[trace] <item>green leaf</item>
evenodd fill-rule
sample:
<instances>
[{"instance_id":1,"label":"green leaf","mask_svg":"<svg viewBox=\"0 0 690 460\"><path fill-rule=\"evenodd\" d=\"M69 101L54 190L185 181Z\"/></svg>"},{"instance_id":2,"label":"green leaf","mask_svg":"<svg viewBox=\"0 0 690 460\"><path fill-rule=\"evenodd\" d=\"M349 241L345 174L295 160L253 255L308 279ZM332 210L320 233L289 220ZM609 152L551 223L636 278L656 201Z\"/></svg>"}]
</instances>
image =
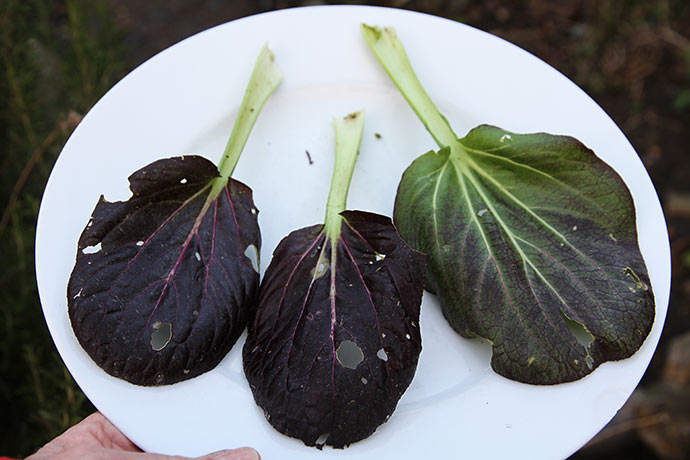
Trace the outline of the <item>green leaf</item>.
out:
<instances>
[{"instance_id":1,"label":"green leaf","mask_svg":"<svg viewBox=\"0 0 690 460\"><path fill-rule=\"evenodd\" d=\"M438 295L444 315L455 330L466 337L479 336L488 339L493 346L492 367L497 373L518 381L537 384L552 384L578 380L606 361L627 358L637 351L651 330L656 310L647 270L638 246L634 205L628 189L618 174L575 138L542 133L522 135L491 126L479 126L459 140L419 84L394 30L362 27L370 46L442 149L422 155L404 172L395 202L394 221L401 235L411 246L427 254L427 288Z\"/></svg>"}]
</instances>

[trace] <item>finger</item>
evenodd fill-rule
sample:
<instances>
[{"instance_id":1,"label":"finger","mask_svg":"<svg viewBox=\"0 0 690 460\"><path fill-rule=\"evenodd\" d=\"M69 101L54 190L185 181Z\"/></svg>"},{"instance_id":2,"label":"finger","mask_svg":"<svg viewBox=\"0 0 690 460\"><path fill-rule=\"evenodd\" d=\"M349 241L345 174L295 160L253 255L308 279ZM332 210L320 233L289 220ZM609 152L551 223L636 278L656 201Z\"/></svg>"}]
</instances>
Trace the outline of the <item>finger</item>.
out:
<instances>
[{"instance_id":1,"label":"finger","mask_svg":"<svg viewBox=\"0 0 690 460\"><path fill-rule=\"evenodd\" d=\"M261 460L261 457L255 449L248 447L237 448L239 449L228 450L224 450L216 452L198 458L195 460Z\"/></svg>"},{"instance_id":2,"label":"finger","mask_svg":"<svg viewBox=\"0 0 690 460\"><path fill-rule=\"evenodd\" d=\"M113 449L102 449L94 450L84 449L83 446L77 446L64 457L60 457L60 460L64 460L78 458L81 460L260 460L260 456L254 449L246 447L230 450L223 450L192 459L187 457L172 455L172 456L154 453L132 452L125 452Z\"/></svg>"},{"instance_id":3,"label":"finger","mask_svg":"<svg viewBox=\"0 0 690 460\"><path fill-rule=\"evenodd\" d=\"M115 449L128 452L141 452L141 450L135 445L111 423L108 419L99 412L95 412L78 424L73 428L79 428L86 439L91 440L97 445L109 449Z\"/></svg>"}]
</instances>

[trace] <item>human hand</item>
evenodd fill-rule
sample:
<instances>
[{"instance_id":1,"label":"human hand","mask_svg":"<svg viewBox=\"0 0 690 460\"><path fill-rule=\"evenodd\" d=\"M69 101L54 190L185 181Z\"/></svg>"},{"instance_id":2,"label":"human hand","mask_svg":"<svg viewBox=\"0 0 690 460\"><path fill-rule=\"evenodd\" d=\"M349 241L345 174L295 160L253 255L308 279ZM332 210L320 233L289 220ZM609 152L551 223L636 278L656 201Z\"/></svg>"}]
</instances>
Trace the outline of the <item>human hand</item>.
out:
<instances>
[{"instance_id":1,"label":"human hand","mask_svg":"<svg viewBox=\"0 0 690 460\"><path fill-rule=\"evenodd\" d=\"M96 412L51 441L26 460L69 460L73 459L88 460L181 460L187 457L148 453L144 453L128 439L100 413ZM197 460L260 460L260 456L254 449L246 447L232 450L225 450L198 457Z\"/></svg>"}]
</instances>

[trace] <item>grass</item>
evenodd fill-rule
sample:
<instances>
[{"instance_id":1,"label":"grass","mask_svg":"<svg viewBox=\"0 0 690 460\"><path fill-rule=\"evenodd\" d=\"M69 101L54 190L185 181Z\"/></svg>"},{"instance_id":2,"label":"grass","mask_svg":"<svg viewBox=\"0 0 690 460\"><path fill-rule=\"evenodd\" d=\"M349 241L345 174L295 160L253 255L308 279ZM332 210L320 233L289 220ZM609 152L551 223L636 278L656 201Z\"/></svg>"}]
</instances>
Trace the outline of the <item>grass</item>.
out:
<instances>
[{"instance_id":1,"label":"grass","mask_svg":"<svg viewBox=\"0 0 690 460\"><path fill-rule=\"evenodd\" d=\"M103 1L3 0L0 4L0 167L0 253L4 262L0 274L0 443L0 455L26 456L94 410L66 370L53 344L44 321L38 297L34 268L34 249L35 227L42 192L57 155L81 117L109 87L123 75L121 36L114 26Z\"/></svg>"}]
</instances>

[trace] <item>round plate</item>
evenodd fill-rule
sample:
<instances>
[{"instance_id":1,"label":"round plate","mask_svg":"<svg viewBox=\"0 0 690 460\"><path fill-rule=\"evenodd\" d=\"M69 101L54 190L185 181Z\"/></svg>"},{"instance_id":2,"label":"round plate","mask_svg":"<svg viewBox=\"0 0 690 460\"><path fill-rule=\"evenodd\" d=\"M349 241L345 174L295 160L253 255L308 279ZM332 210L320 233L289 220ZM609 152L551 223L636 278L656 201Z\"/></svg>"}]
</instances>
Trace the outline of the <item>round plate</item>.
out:
<instances>
[{"instance_id":1,"label":"round plate","mask_svg":"<svg viewBox=\"0 0 690 460\"><path fill-rule=\"evenodd\" d=\"M36 265L41 302L52 337L72 375L95 406L143 450L194 456L216 450L251 445L266 458L299 459L351 456L359 459L448 457L557 459L569 456L599 431L625 402L643 375L658 342L667 308L670 282L670 254L664 218L655 190L636 152L605 112L569 80L532 55L496 37L452 21L402 10L352 6L326 6L283 10L237 20L195 35L153 57L114 86L89 112L63 148L45 190L37 228ZM66 287L75 259L77 241L101 193L110 201L128 199L127 176L155 159L184 154L201 154L216 162L222 152L258 52L268 41L285 79L262 111L233 176L253 188L263 236L262 267L266 267L277 242L294 229L322 222L334 158L333 118L366 108L365 129L347 207L391 215L395 191L403 170L418 156L436 146L371 53L360 34L360 23L395 27L424 86L460 136L478 124L489 123L514 132L542 131L576 136L619 172L631 189L635 201L641 248L647 264L657 302L656 321L648 340L631 359L605 364L579 382L551 386L533 386L510 381L489 370L490 348L484 341L463 339L453 332L441 315L437 299L427 293L423 298L421 326L424 347L415 378L391 419L368 438L343 450L310 448L273 430L254 402L241 368L242 337L218 368L192 380L159 388L137 387L108 375L93 363L75 339L67 316Z\"/></svg>"}]
</instances>

